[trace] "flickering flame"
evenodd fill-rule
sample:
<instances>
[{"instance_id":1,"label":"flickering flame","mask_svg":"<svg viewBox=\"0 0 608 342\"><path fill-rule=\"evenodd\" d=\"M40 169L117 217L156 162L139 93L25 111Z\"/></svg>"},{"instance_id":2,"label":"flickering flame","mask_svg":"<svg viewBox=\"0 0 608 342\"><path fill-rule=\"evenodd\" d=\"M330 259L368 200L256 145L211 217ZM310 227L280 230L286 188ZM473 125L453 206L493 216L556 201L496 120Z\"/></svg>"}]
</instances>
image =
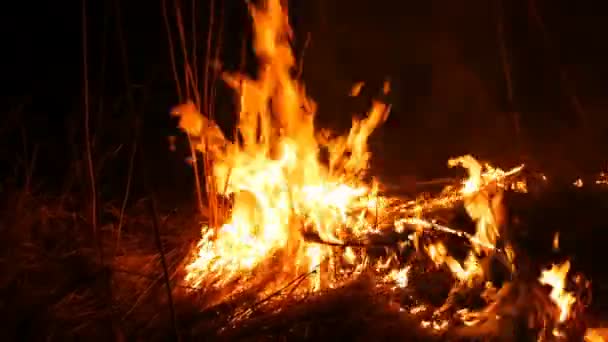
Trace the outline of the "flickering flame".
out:
<instances>
[{"instance_id":1,"label":"flickering flame","mask_svg":"<svg viewBox=\"0 0 608 342\"><path fill-rule=\"evenodd\" d=\"M265 270L274 272L276 283L311 271L333 255L334 251L329 245L307 242L302 232L311 232L325 242L338 244L343 242L343 238L377 230L376 226L365 217L376 216L383 206L383 199L375 195L377 188L362 181L368 166L370 155L367 149L367 139L376 127L387 119L389 107L377 101L363 120L354 119L350 132L345 136L333 136L326 131L316 135L313 122L315 105L306 95L303 87L291 76L290 71L294 66L294 59L289 43L290 29L286 12L278 0L271 0L263 7L250 7L254 25L254 47L260 63L259 78L254 80L240 74L225 74L224 79L238 93L240 101L239 120L237 126L240 139L230 142L215 123L200 113L191 102L175 107L173 114L180 117L180 127L189 134L197 149L213 157L213 180L221 195L234 195L233 207L227 222L220 227L204 227L197 254L187 268L186 282L195 287L211 283L218 287L242 278L248 280ZM450 166L462 165L469 170L469 178L458 191L448 188L436 199L425 205L447 206L464 199L468 213L477 223L478 228L474 238L487 251L495 245L502 216L500 204L502 189L507 186L505 178L520 171L523 166L507 171L480 164L470 155L448 161ZM446 255L446 262L457 278L463 280L477 273L475 256L471 254L464 267ZM326 282L335 269L322 274L318 271L309 280L312 289L322 288L322 278ZM362 263L365 257L350 250L342 251L342 259L351 264ZM326 149L329 156L327 165L320 162L319 149ZM382 90L388 92L390 87L387 81ZM279 271L267 269L281 264ZM357 93L362 85L357 85L352 93Z\"/></svg>"},{"instance_id":2,"label":"flickering flame","mask_svg":"<svg viewBox=\"0 0 608 342\"><path fill-rule=\"evenodd\" d=\"M501 169L492 167L486 164L484 169L480 163L471 156L465 156L457 158L448 161L449 166L461 165L468 169L469 177L464 183L460 191L464 197L465 207L469 216L476 222L477 228L474 237L482 243L475 245L476 252L481 253L480 246L495 246L498 238L500 234L499 230L505 219L505 210L502 203L503 191L507 183L504 182L505 177L519 172L523 169L523 165L510 170L506 172Z\"/></svg>"},{"instance_id":3,"label":"flickering flame","mask_svg":"<svg viewBox=\"0 0 608 342\"><path fill-rule=\"evenodd\" d=\"M437 242L426 247L427 252L432 261L438 266L445 264L456 278L461 281L465 281L470 280L473 276L482 274L482 271L474 254L470 254L465 261L463 266L455 259L449 255L444 244L440 242Z\"/></svg>"},{"instance_id":4,"label":"flickering flame","mask_svg":"<svg viewBox=\"0 0 608 342\"><path fill-rule=\"evenodd\" d=\"M584 336L585 342L604 342L608 341L608 329L606 328L588 328Z\"/></svg>"},{"instance_id":5,"label":"flickering flame","mask_svg":"<svg viewBox=\"0 0 608 342\"><path fill-rule=\"evenodd\" d=\"M575 303L576 299L573 294L565 290L566 277L570 267L570 262L567 261L560 265L554 265L548 270L543 271L539 280L541 284L550 285L552 288L550 295L553 302L558 306L560 314L559 315L559 321L563 322L567 320L570 314L571 306Z\"/></svg>"},{"instance_id":6,"label":"flickering flame","mask_svg":"<svg viewBox=\"0 0 608 342\"><path fill-rule=\"evenodd\" d=\"M291 76L295 61L290 45L291 32L286 11L279 0L268 0L260 7L250 6L254 29L254 49L260 64L257 80L238 73L225 73L223 79L238 94L239 104L237 135L230 141L215 122L204 115L190 102L177 106L172 114L180 118L179 127L189 135L191 144L212 161L211 177L207 178L220 195L231 199L232 208L221 226L204 226L195 252L185 268L188 287L213 289L219 292L217 299L257 285L254 292L264 296L303 276L305 281L297 282L300 290L311 291L334 287L348 274L357 275L367 268L383 274L383 280L398 289L408 287L410 265L402 265L394 252L374 260L363 248L352 248L347 242L359 242L386 229L379 224L380 218L389 217L389 230L403 234L407 225L414 226L406 241L398 242L399 250L412 245L426 253L436 266L447 266L455 280L455 287L485 284L488 298L498 296L480 265L482 258L491 255L505 255L512 272L515 268L513 250L507 241L499 245L506 219L503 197L504 190L528 192L526 180L510 180L522 170L523 165L506 171L480 162L468 155L448 160L448 166L463 166L468 172L468 178L459 185L446 187L437 197L418 197L412 200L379 196L379 183L364 181L370 158L366 140L387 118L390 107L376 101L364 119L354 119L349 133L342 136L314 128L315 103L307 97L304 87ZM543 272L539 282L553 286L550 296L559 309L559 322L567 321L575 297L564 289L569 262ZM474 235L450 228L424 218L426 211L453 206L462 201L467 213L477 226ZM435 230L467 239L473 246L462 263L450 254L443 242L420 242L419 235L426 230ZM460 311L462 322L470 327L482 321L480 312ZM422 326L439 331L447 329L450 320L434 319L420 322ZM358 83L352 89L351 96L358 96L364 83ZM382 87L385 93L391 89L387 81ZM324 163L320 151L327 151ZM559 242L556 234L554 246Z\"/></svg>"},{"instance_id":7,"label":"flickering flame","mask_svg":"<svg viewBox=\"0 0 608 342\"><path fill-rule=\"evenodd\" d=\"M367 138L377 126L386 120L389 108L381 102L375 102L367 117L361 120L353 120L352 130L345 136L331 136L326 132L316 135L313 121L315 105L306 95L304 88L290 75L295 62L289 42L291 33L286 12L278 0L268 0L264 6L250 8L254 24L254 48L260 64L258 79L252 79L240 74L225 74L224 79L239 94L240 103L238 127L239 139L230 142L215 123L203 115L190 103L177 107L173 113L180 117L180 127L191 136L201 152L211 154L213 161L213 179L222 196L234 196L233 207L227 222L222 227L204 227L197 255L187 267L186 281L192 286L199 286L210 281L218 286L243 278L250 278L263 273L264 269L275 274L275 280L288 279L304 272L311 272L332 255L332 248L322 244L306 243L303 232L311 232L325 242L340 243L344 235L357 235L370 226L365 219L365 211L378 205L367 203L374 197L375 188L361 181L368 167L369 157ZM311 289L319 289L323 280L332 274L331 270L322 275L320 271L309 279ZM320 163L319 149L327 149L329 156L328 164ZM351 249L344 257L352 262L357 258Z\"/></svg>"},{"instance_id":8,"label":"flickering flame","mask_svg":"<svg viewBox=\"0 0 608 342\"><path fill-rule=\"evenodd\" d=\"M513 183L511 185L510 189L521 193L527 193L528 191L528 186L526 181L525 180L521 180Z\"/></svg>"},{"instance_id":9,"label":"flickering flame","mask_svg":"<svg viewBox=\"0 0 608 342\"><path fill-rule=\"evenodd\" d=\"M351 89L350 95L351 97L355 97L359 95L364 85L364 82L356 82Z\"/></svg>"},{"instance_id":10,"label":"flickering flame","mask_svg":"<svg viewBox=\"0 0 608 342\"><path fill-rule=\"evenodd\" d=\"M408 285L408 273L410 268L411 267L407 266L400 269L395 269L390 272L384 279L384 281L389 282L395 283L397 287L402 288L406 288Z\"/></svg>"},{"instance_id":11,"label":"flickering flame","mask_svg":"<svg viewBox=\"0 0 608 342\"><path fill-rule=\"evenodd\" d=\"M581 178L578 178L573 184L574 186L580 188L581 186L582 188L584 184Z\"/></svg>"},{"instance_id":12,"label":"flickering flame","mask_svg":"<svg viewBox=\"0 0 608 342\"><path fill-rule=\"evenodd\" d=\"M595 182L596 184L600 185L604 185L608 184L608 173L602 172L601 172L597 178Z\"/></svg>"}]
</instances>

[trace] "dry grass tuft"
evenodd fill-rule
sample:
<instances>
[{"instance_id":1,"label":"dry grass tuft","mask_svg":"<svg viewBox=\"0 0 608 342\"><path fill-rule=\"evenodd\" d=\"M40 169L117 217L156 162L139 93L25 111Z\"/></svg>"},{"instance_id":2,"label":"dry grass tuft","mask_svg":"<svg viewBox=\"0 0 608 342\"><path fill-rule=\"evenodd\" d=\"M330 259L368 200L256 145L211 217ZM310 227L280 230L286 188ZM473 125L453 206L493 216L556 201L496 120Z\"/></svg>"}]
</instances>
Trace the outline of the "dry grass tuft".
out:
<instances>
[{"instance_id":1,"label":"dry grass tuft","mask_svg":"<svg viewBox=\"0 0 608 342\"><path fill-rule=\"evenodd\" d=\"M152 221L144 206L139 201L128 210L123 224L121 242L117 246L116 235L118 218L116 206L106 205L100 216L100 234L104 255L101 263L88 219L84 214L88 210L69 198L63 199L27 196L17 209L10 200L2 208L0 251L0 310L4 313L0 325L6 340L139 340L164 341L173 339L173 328L159 254L154 241ZM170 275L180 336L185 340L325 340L329 339L426 341L445 340L445 336L432 336L420 328L419 320L399 309L398 303L408 306L408 291L420 292L412 296L440 306L447 295L452 281L443 273L412 269L411 286L401 295L377 286L371 279L364 277L342 287L308 295L292 295L286 290L263 302L254 296L256 289L238 294L223 302L209 307L210 292L203 290L193 291L180 285L184 261L201 234L195 212L174 212L159 213L161 224L161 237ZM519 210L514 202L509 206L521 212L521 222L516 229L542 235L543 239L528 238L528 250L542 241L551 249L550 237L561 223L582 222L591 229L591 212L600 212L599 207L605 205L596 195L588 195L589 199L576 195L583 208L566 215L559 205L535 206L538 210ZM586 255L575 249L586 235L596 241L599 235L591 230L586 234L570 233L563 226L564 252L578 256L577 268L584 268ZM594 302L601 304L605 299L600 287ZM552 193L546 201L551 204L562 194ZM591 276L600 286L602 273ZM520 201L519 206L531 207L531 202ZM569 245L568 240L577 237L580 241ZM541 223L547 226L546 233L541 233ZM603 228L605 224L597 222L597 229Z\"/></svg>"}]
</instances>

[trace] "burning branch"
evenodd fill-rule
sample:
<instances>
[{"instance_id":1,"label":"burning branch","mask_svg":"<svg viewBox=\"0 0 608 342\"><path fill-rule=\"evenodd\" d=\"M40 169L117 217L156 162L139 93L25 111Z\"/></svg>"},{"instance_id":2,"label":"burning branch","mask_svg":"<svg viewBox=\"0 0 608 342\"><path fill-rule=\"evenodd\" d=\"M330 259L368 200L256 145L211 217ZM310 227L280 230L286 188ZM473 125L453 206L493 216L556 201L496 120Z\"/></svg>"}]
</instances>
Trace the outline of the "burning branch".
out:
<instances>
[{"instance_id":1,"label":"burning branch","mask_svg":"<svg viewBox=\"0 0 608 342\"><path fill-rule=\"evenodd\" d=\"M557 328L566 318L554 315L558 307L550 302L566 294L555 291L549 298L523 261L515 260L515 250L509 237L503 194L507 190L527 191L526 184L516 179L524 165L506 171L481 163L469 155L449 160L448 167L460 166L468 170L468 179L449 185L437 196L416 198L411 200L379 195L379 185L364 180L370 157L366 142L373 130L387 119L390 106L379 102L374 103L366 118L354 121L348 134L336 137L324 131L318 135L313 122L315 105L293 74L296 61L290 46L292 35L285 9L279 0L267 0L260 6L250 6L254 27L254 49L259 62L258 79L239 73L223 72L223 79L238 94L239 110L234 142L229 141L210 115L201 114L200 103L186 103L176 107L172 114L180 117L179 127L195 141L194 147L214 164L206 163L210 184L224 196L232 198L232 208L226 220L203 227L201 239L186 268L185 284L205 287L212 302L217 303L236 293L248 297L253 304L233 318L238 320L290 288L296 295L337 287L365 273L388 279L398 288L407 291L411 266L426 270L442 268L452 275L451 289L442 304L433 310L435 323L424 323L436 331L457 325L454 333L457 337L496 335L522 317L533 317L535 326L546 332L548 327ZM452 208L461 202L476 227L475 234L470 234L438 223L433 217L438 209ZM442 241L431 241L430 233L448 234L467 241L471 247L463 262L451 255ZM462 304L473 304L480 295L486 304L482 309L463 311ZM402 253L412 244L415 257L404 263ZM319 149L328 151L328 162L321 162ZM495 280L498 270L509 274L505 279ZM505 70L508 84L510 80L509 71ZM385 253L374 253L381 248ZM554 287L564 283L551 283Z\"/></svg>"}]
</instances>

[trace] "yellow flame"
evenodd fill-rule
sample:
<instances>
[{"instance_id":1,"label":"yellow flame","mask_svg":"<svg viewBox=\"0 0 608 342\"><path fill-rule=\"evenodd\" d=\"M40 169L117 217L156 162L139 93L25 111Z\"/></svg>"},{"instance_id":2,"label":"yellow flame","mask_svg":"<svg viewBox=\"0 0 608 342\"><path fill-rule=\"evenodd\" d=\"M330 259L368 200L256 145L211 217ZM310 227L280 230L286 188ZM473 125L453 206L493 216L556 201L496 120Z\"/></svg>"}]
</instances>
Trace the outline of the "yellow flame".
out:
<instances>
[{"instance_id":1,"label":"yellow flame","mask_svg":"<svg viewBox=\"0 0 608 342\"><path fill-rule=\"evenodd\" d=\"M577 301L573 294L566 291L565 288L566 277L570 267L570 262L567 261L560 265L554 265L548 270L543 271L539 280L541 284L550 285L552 288L550 295L553 302L558 306L560 314L559 315L559 321L563 322L567 320L570 314L571 306Z\"/></svg>"},{"instance_id":2,"label":"yellow flame","mask_svg":"<svg viewBox=\"0 0 608 342\"><path fill-rule=\"evenodd\" d=\"M585 342L604 342L608 341L608 329L606 328L588 328L585 333L584 340L585 338Z\"/></svg>"},{"instance_id":3,"label":"yellow flame","mask_svg":"<svg viewBox=\"0 0 608 342\"><path fill-rule=\"evenodd\" d=\"M407 266L400 269L395 269L390 272L386 277L385 275L384 281L389 282L395 283L397 287L402 288L404 288L408 286L408 273L410 268L411 267Z\"/></svg>"},{"instance_id":4,"label":"yellow flame","mask_svg":"<svg viewBox=\"0 0 608 342\"><path fill-rule=\"evenodd\" d=\"M227 222L222 227L204 227L197 254L186 268L187 272L186 281L192 286L199 286L211 281L217 285L261 274L267 271L275 274L275 281L311 271L331 255L332 249L324 245L306 243L302 233L309 230L323 241L337 243L345 233L356 234L368 226L363 215L355 215L350 212L367 210L375 189L361 181L368 167L370 154L367 149L367 138L377 126L386 120L389 108L381 102L375 102L367 117L361 120L353 120L352 130L345 136L332 136L326 132L315 134L314 119L315 103L306 96L304 88L290 75L295 61L289 42L291 33L286 12L278 0L269 0L259 7L250 7L254 28L254 48L260 64L258 79L251 79L241 74L224 74L224 80L238 93L240 101L238 128L238 140L230 141L224 136L217 124L203 115L190 103L176 107L172 113L180 117L180 127L192 137L200 151L211 154L213 161L213 180L221 195L234 196L232 212ZM309 279L311 289L320 289L324 276L319 273ZM327 165L320 162L319 149L327 149L330 160ZM354 262L353 251L344 257Z\"/></svg>"},{"instance_id":5,"label":"yellow flame","mask_svg":"<svg viewBox=\"0 0 608 342\"><path fill-rule=\"evenodd\" d=\"M500 234L499 230L505 219L505 210L502 202L503 190L507 184L504 180L507 176L520 172L523 167L523 165L505 172L501 169L493 167L487 164L483 167L476 159L469 155L449 160L448 165L451 166L461 165L468 169L469 177L464 183L460 191L463 195L467 212L472 219L476 221L477 227L475 237L485 245L495 246L495 245ZM476 245L476 252L480 252L480 245Z\"/></svg>"},{"instance_id":6,"label":"yellow flame","mask_svg":"<svg viewBox=\"0 0 608 342\"><path fill-rule=\"evenodd\" d=\"M474 254L470 253L466 259L463 266L455 259L449 255L444 244L440 242L437 242L426 247L427 253L431 259L437 266L441 266L443 264L447 265L454 276L459 280L464 282L473 279L474 276L484 274Z\"/></svg>"},{"instance_id":7,"label":"yellow flame","mask_svg":"<svg viewBox=\"0 0 608 342\"><path fill-rule=\"evenodd\" d=\"M378 231L377 218L390 210L402 216L394 224L398 233L404 229L402 223L417 222L417 232L410 236L418 249L417 233L434 226L423 220L422 215L426 210L451 206L463 200L468 215L476 222L476 233L470 237L474 247L462 264L452 257L441 242L425 246L426 252L438 266L445 264L461 283L484 276L478 258L484 253L494 252L506 217L502 201L504 189L528 192L525 181L509 182L507 178L521 171L524 165L506 171L480 162L470 155L448 160L449 167L462 166L468 170L468 177L459 187L449 186L437 197L406 201L378 196L378 184L364 181L370 158L366 140L374 130L387 119L390 107L380 102L375 102L365 118L353 120L349 134L334 135L327 131L316 130L314 125L315 103L307 97L304 87L291 76L295 61L290 45L291 33L286 12L279 0L267 0L261 7L250 6L254 29L254 49L259 62L259 70L256 80L239 73L225 73L222 79L238 93L239 107L236 138L229 140L216 123L204 115L190 102L177 106L172 113L180 118L179 127L189 135L195 148L208 155L213 162L210 180L221 195L232 198L232 207L227 219L218 227L205 226L194 255L186 267L185 281L191 287L212 286L225 292L234 292L245 286L260 285L264 293L273 290L294 278L307 274L307 289L314 291L335 285L338 276L347 268L357 274L370 265L377 270L388 270L397 261L394 255L372 262L364 251L348 247L332 248L330 244L343 244L349 238ZM560 308L560 320L566 320L574 298L562 289L569 264L564 268L543 272L540 282L553 286L551 297ZM400 265L385 276L384 280L402 288L407 286L409 266ZM430 321L421 323L437 330L446 329L448 321ZM359 95L363 82L352 87L351 96ZM320 151L327 151L327 162L321 162ZM512 249L506 246L505 253L512 259ZM382 88L385 93L391 89L387 81ZM560 281L556 271L565 272Z\"/></svg>"}]
</instances>

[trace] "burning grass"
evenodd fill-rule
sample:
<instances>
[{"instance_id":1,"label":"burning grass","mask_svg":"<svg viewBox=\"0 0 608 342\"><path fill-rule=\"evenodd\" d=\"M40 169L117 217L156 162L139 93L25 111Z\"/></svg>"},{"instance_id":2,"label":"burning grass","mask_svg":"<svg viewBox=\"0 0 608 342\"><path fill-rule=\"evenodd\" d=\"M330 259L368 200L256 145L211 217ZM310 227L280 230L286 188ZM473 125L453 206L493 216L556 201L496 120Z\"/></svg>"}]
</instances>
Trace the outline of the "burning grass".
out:
<instances>
[{"instance_id":1,"label":"burning grass","mask_svg":"<svg viewBox=\"0 0 608 342\"><path fill-rule=\"evenodd\" d=\"M149 213L135 205L121 229L116 226L122 211L106 205L100 225L86 226L91 219L76 214L85 210L70 203L30 198L15 211L8 208L4 216L11 217L2 261L15 272L4 274L5 310L17 312L7 323L18 336L28 329L49 338L129 339L164 340L180 336L187 339L263 340L348 338L358 340L382 339L433 340L580 340L587 330L584 314L590 299L590 284L585 276L571 273L574 263L563 260L534 260L518 231L517 215L509 212L508 196L518 192L528 192L529 178L522 175L523 165L504 171L467 155L449 160L448 166L465 168L469 176L450 184L437 193L406 198L385 193L383 185L367 176L370 157L366 142L372 131L386 119L391 106L375 101L365 118L353 120L352 130L341 136L314 128L314 102L307 97L303 86L293 78L294 59L289 42L291 33L286 12L279 0L269 0L262 6L251 6L254 28L254 47L260 66L257 80L241 74L224 73L224 80L237 91L241 103L236 137L230 141L219 126L192 102L176 107L173 114L180 117L180 126L188 135L193 149L204 154L208 198L213 215L208 222L198 223L187 214L161 216L151 207ZM219 211L218 198L229 199L231 206L224 214ZM560 249L559 238L547 238L547 246ZM574 184L575 189L583 186L582 181ZM391 90L387 83L382 92Z\"/></svg>"},{"instance_id":2,"label":"burning grass","mask_svg":"<svg viewBox=\"0 0 608 342\"><path fill-rule=\"evenodd\" d=\"M534 330L539 340L575 335L577 309L583 310L582 295L566 288L570 262L556 265L538 275L513 238L504 201L505 190L527 191L526 180L512 180L523 169L522 165L507 171L480 162L468 155L448 160L449 167L460 166L468 170L468 178L429 198L404 199L379 194L381 187L366 176L370 155L367 149L367 139L374 129L386 120L391 106L375 100L366 117L354 120L351 130L342 136L315 128L315 104L306 94L304 86L292 76L295 61L290 44L291 33L286 8L277 0L271 0L250 6L254 34L253 45L258 61L258 76L253 79L244 74L224 73L224 80L237 92L240 105L235 137L229 140L217 124L193 103L177 106L173 113L180 118L179 126L189 137L193 147L205 156L207 178L216 190L210 196L234 196L233 206L221 223L203 227L196 253L186 267L185 283L204 288L213 306L243 293L265 303L276 294L298 282L290 291L296 296L339 288L366 275L408 287L408 272L426 257L436 269L448 269L454 281L442 305L436 306L422 303L419 310L432 312L432 320L422 320L422 328L437 334L456 330L456 337L496 337L515 330L522 319L529 330ZM437 208L451 208L462 202L467 214L475 224L475 232L469 233L437 223ZM460 259L440 240L428 240L429 232L440 232L457 236L471 245ZM397 233L397 238L392 249L378 255L371 252L376 237ZM494 280L498 261L505 275L501 281ZM469 301L471 292L484 303L476 308ZM577 278L576 291L588 287L583 278ZM402 255L406 249L414 250L414 258L403 260ZM254 312L249 307L238 317L246 318ZM543 293L542 284L552 287L550 294ZM383 93L390 91L390 84L384 84ZM327 161L321 159L321 151L326 151Z\"/></svg>"},{"instance_id":3,"label":"burning grass","mask_svg":"<svg viewBox=\"0 0 608 342\"><path fill-rule=\"evenodd\" d=\"M600 246L598 235L603 224L599 216L608 198L607 193L573 188L564 192L549 191L532 201L527 195L506 196L506 203L520 222L512 228L518 230L517 244L528 251L533 260L529 278L522 278L503 288L504 301L493 309L507 311L513 316L500 322L488 320L482 328L465 330L458 328L459 307L484 308L486 303L480 294L485 288L461 289L453 299L455 306L435 314L446 302L456 281L448 266L437 266L427 253L404 249L399 258L410 265L406 280L379 278L373 269L339 286L318 291L297 291L312 274L305 274L285 284L275 292L258 296L261 286L233 294L220 301L209 301L210 293L185 287L183 283L184 265L199 231L195 216L180 212L161 215L164 248L170 270L179 330L183 339L252 340L312 340L342 337L358 340L382 339L431 340L472 340L468 336L498 336L512 341L524 337L535 338L539 331L526 326L531 311L555 316L558 309L551 301L551 288L537 281L540 271L565 257L553 252L551 238L556 230L560 232L561 248L569 255L580 256L572 261L566 289L576 289L576 272L581 269L594 277L594 311L603 310L607 291L600 285L608 279L601 269L593 266L594 261L584 250ZM1 282L4 335L8 340L15 338L62 340L77 338L113 340L121 338L131 339L164 340L173 339L173 329L157 251L150 233L152 229L150 214L142 208L133 207L128 214L120 249L115 256L117 218L112 215L111 206L107 206L102 228L104 264L100 263L87 218L68 202L59 208L54 198L29 198L19 219L14 217L12 209L3 212L4 234L1 262L4 270ZM588 303L588 294L572 292L578 300L571 311L574 324L562 329L570 341L582 335L591 318L575 305ZM441 241L456 255L466 255L462 237L450 237L441 231L425 233L422 243ZM460 205L445 225L463 225L467 213ZM497 284L511 280L509 276L501 278L499 261L492 278ZM573 232L570 222L585 222L587 232ZM430 327L441 327L443 320L453 321L454 327L439 331ZM385 239L374 255L381 256L390 239ZM577 243L571 242L574 235L581 235ZM567 211L549 208L572 208Z\"/></svg>"}]
</instances>

